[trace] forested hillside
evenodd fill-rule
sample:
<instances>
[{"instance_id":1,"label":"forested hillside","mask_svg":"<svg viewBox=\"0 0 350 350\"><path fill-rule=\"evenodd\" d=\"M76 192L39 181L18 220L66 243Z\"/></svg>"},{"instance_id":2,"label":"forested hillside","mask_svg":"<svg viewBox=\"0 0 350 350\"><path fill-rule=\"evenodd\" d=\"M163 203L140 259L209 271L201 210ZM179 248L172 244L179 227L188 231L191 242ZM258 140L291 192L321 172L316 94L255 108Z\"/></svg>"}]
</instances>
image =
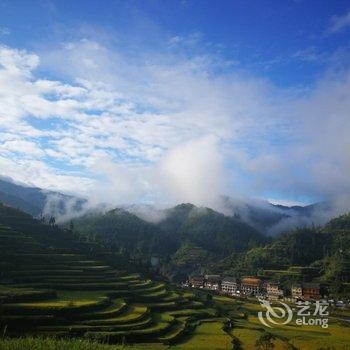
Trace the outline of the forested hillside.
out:
<instances>
[{"instance_id":1,"label":"forested hillside","mask_svg":"<svg viewBox=\"0 0 350 350\"><path fill-rule=\"evenodd\" d=\"M350 278L350 215L344 215L330 221L325 227L301 228L282 235L270 243L263 246L253 248L242 254L232 253L230 257L222 260L216 264L214 270L217 272L223 270L234 275L251 274L256 274L280 280L284 282L300 281L304 279L310 279L315 278L322 282L329 284L334 292L344 292L350 290L347 282Z\"/></svg>"},{"instance_id":2,"label":"forested hillside","mask_svg":"<svg viewBox=\"0 0 350 350\"><path fill-rule=\"evenodd\" d=\"M103 214L95 214L73 220L73 224L77 232L114 245L126 250L133 255L137 254L149 256L155 255L170 259L175 253L178 259L185 254L186 250L183 246L189 244L196 247L202 251L204 255L222 258L234 252L244 252L249 248L265 243L266 237L247 224L236 218L223 215L209 208L200 208L190 204L181 204L166 211L164 219L156 224L149 223L122 209L116 209ZM193 256L192 251L187 252Z\"/></svg>"},{"instance_id":3,"label":"forested hillside","mask_svg":"<svg viewBox=\"0 0 350 350\"><path fill-rule=\"evenodd\" d=\"M239 276L246 275L258 275L287 282L310 280L315 279L332 285L333 290L341 292L348 289L347 282L350 277L349 269L350 217L346 215L333 219L323 227L300 228L281 235L273 239L266 237L236 217L229 217L207 208L199 208L189 204L183 204L167 210L164 218L157 224L150 224L125 211L114 210L102 215L89 216L73 222L78 232L109 242L117 247L124 249L134 256L139 254L144 257L159 256L162 260L162 272L168 276L177 276L175 280L183 279L187 274L209 272Z\"/></svg>"},{"instance_id":4,"label":"forested hillside","mask_svg":"<svg viewBox=\"0 0 350 350\"><path fill-rule=\"evenodd\" d=\"M47 191L37 187L32 187L18 184L0 177L0 202L1 202L14 208L17 208L35 217L38 217L42 215L62 215L67 214L67 211L73 212L79 212L87 201L84 199L52 191Z\"/></svg>"}]
</instances>

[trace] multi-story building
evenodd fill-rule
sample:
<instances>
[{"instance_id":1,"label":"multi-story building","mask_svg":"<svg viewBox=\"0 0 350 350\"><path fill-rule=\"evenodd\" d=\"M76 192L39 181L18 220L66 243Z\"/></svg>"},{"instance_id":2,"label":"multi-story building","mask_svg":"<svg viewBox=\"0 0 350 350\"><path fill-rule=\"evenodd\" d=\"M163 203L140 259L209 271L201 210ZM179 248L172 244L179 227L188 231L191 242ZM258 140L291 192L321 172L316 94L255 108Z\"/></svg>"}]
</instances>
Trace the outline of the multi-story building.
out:
<instances>
[{"instance_id":1,"label":"multi-story building","mask_svg":"<svg viewBox=\"0 0 350 350\"><path fill-rule=\"evenodd\" d=\"M228 276L224 278L221 283L221 288L222 292L226 294L233 295L240 294L240 288L239 281L237 278Z\"/></svg>"},{"instance_id":2,"label":"multi-story building","mask_svg":"<svg viewBox=\"0 0 350 350\"><path fill-rule=\"evenodd\" d=\"M260 278L254 277L244 277L243 279L242 277L241 290L242 294L247 295L256 295L260 293L262 288L262 283Z\"/></svg>"},{"instance_id":3,"label":"multi-story building","mask_svg":"<svg viewBox=\"0 0 350 350\"><path fill-rule=\"evenodd\" d=\"M266 283L266 292L269 299L276 299L280 298L284 296L284 292L279 282L270 281Z\"/></svg>"},{"instance_id":4,"label":"multi-story building","mask_svg":"<svg viewBox=\"0 0 350 350\"><path fill-rule=\"evenodd\" d=\"M307 300L311 299L314 300L321 299L321 295L320 286L318 283L304 283L303 282L302 287L303 298Z\"/></svg>"},{"instance_id":5,"label":"multi-story building","mask_svg":"<svg viewBox=\"0 0 350 350\"><path fill-rule=\"evenodd\" d=\"M220 275L205 275L205 277L204 288L212 290L218 290L220 289L220 285L221 279Z\"/></svg>"},{"instance_id":6,"label":"multi-story building","mask_svg":"<svg viewBox=\"0 0 350 350\"><path fill-rule=\"evenodd\" d=\"M292 298L296 300L304 298L303 297L303 292L302 285L300 284L294 284L291 289Z\"/></svg>"},{"instance_id":7,"label":"multi-story building","mask_svg":"<svg viewBox=\"0 0 350 350\"><path fill-rule=\"evenodd\" d=\"M204 284L204 277L202 276L191 276L189 280L189 285L193 288L203 288Z\"/></svg>"},{"instance_id":8,"label":"multi-story building","mask_svg":"<svg viewBox=\"0 0 350 350\"><path fill-rule=\"evenodd\" d=\"M303 283L301 284L297 284L292 286L292 291L291 289L292 294L292 298L295 300L303 299L306 300L314 300L321 299L321 289L320 284L316 283Z\"/></svg>"}]
</instances>

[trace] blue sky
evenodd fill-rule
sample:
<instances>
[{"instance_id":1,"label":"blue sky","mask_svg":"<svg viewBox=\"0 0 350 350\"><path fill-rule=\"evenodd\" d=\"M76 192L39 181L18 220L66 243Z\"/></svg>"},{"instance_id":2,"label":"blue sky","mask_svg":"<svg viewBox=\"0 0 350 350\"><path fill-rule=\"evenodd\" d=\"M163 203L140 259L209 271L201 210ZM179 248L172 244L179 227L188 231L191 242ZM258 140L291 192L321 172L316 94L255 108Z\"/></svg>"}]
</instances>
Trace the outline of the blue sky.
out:
<instances>
[{"instance_id":1,"label":"blue sky","mask_svg":"<svg viewBox=\"0 0 350 350\"><path fill-rule=\"evenodd\" d=\"M344 16L350 8L349 1L296 1L292 0L276 1L222 1L218 3L213 1L102 1L51 1L35 0L33 1L1 1L0 19L3 29L8 29L12 34L1 37L3 42L16 47L34 50L39 46L54 45L62 41L80 38L82 34L78 28L89 27L92 33L87 33L85 37L95 38L94 30L104 32L105 36L122 36L114 40L120 40L131 46L137 46L143 50L164 48L165 38L175 36L184 37L197 34L203 38L206 47L196 48L205 52L210 51L224 56L226 60L238 61L241 68L248 69L253 73L265 76L281 85L310 84L324 69L322 60L316 61L317 55L330 55L340 48L349 46L349 33L345 30L339 31L336 36L328 35L328 30L331 26L330 19L334 16Z\"/></svg>"},{"instance_id":2,"label":"blue sky","mask_svg":"<svg viewBox=\"0 0 350 350\"><path fill-rule=\"evenodd\" d=\"M76 193L116 203L143 201L162 202L192 201L198 204L211 205L219 194L265 198L288 203L304 203L331 198L340 198L350 191L349 172L349 81L350 1L311 1L303 0L263 1L91 1L10 1L0 0L0 173L16 180L46 188Z\"/></svg>"}]
</instances>

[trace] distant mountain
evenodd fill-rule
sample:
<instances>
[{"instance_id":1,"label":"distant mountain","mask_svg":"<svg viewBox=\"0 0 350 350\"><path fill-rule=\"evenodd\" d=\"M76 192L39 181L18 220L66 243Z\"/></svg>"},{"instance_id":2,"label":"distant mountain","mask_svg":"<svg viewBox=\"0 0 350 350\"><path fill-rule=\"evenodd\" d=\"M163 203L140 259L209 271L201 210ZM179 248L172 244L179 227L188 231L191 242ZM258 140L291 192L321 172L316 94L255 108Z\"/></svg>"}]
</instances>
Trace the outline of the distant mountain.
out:
<instances>
[{"instance_id":1,"label":"distant mountain","mask_svg":"<svg viewBox=\"0 0 350 350\"><path fill-rule=\"evenodd\" d=\"M271 236L299 227L309 226L313 224L324 224L331 218L344 213L333 209L331 204L327 202L314 204L306 206L285 206L272 204L267 201L247 199L233 199L229 197L223 197L221 208L217 212L224 213L226 217L230 217L241 223L245 223L262 233ZM42 215L49 216L55 216L58 222L64 222L69 220L73 217L82 216L87 212L88 206L88 200L69 195L16 183L7 178L0 178L0 201L14 208L18 208L35 217ZM188 205L180 207L167 209L157 209L151 205L135 204L121 207L126 211L149 223L159 224L163 228L170 225L172 230L178 231L176 225L183 227L184 223L188 218L187 214L191 211ZM102 212L107 206L102 203L100 207L89 210ZM207 214L214 214L207 209Z\"/></svg>"},{"instance_id":2,"label":"distant mountain","mask_svg":"<svg viewBox=\"0 0 350 350\"><path fill-rule=\"evenodd\" d=\"M57 192L44 190L36 187L31 187L16 183L6 178L0 178L0 202L12 207L17 208L35 217L42 215L55 216L65 215L69 212L76 211L81 211L86 200Z\"/></svg>"},{"instance_id":3,"label":"distant mountain","mask_svg":"<svg viewBox=\"0 0 350 350\"><path fill-rule=\"evenodd\" d=\"M261 243L265 240L262 234L248 224L241 220L231 216L227 216L214 210L209 208L199 207L187 203L176 206L167 210L165 218L159 222L158 226L165 232L170 232L182 242L188 240L204 249L217 255L225 255L232 251L244 251L248 246Z\"/></svg>"},{"instance_id":4,"label":"distant mountain","mask_svg":"<svg viewBox=\"0 0 350 350\"><path fill-rule=\"evenodd\" d=\"M174 243L169 235L163 232L154 224L143 220L131 213L121 208L117 208L103 213L90 213L81 217L74 219L73 222L75 230L84 235L91 236L109 245L115 245L126 250L130 253L143 255L156 254L164 255L170 252Z\"/></svg>"},{"instance_id":5,"label":"distant mountain","mask_svg":"<svg viewBox=\"0 0 350 350\"><path fill-rule=\"evenodd\" d=\"M179 275L197 273L223 273L237 276L253 274L267 275L272 274L274 279L289 281L318 276L320 280L326 282L338 280L342 282L348 281L350 275L349 248L350 216L346 215L332 220L323 227L299 228L273 238L263 234L242 220L239 216L228 216L209 208L198 207L188 202L165 210L159 221L150 223L123 209L115 209L102 214L91 214L73 220L75 231L90 240L102 242L104 245L125 251L134 258L149 261L151 256L158 256L161 260L162 273L175 281ZM290 216L290 210L313 212L314 208L289 208L279 207L277 213L286 212L285 217ZM325 204L318 204L317 209L324 208ZM341 291L344 285L338 285Z\"/></svg>"},{"instance_id":6,"label":"distant mountain","mask_svg":"<svg viewBox=\"0 0 350 350\"><path fill-rule=\"evenodd\" d=\"M223 200L223 206L226 214L239 216L243 220L258 230L268 235L274 235L299 227L309 226L313 224L325 224L329 219L343 213L341 212L335 212L333 207L330 202L322 202L304 206L291 206L275 205L263 200L234 200L229 197L225 197Z\"/></svg>"},{"instance_id":7,"label":"distant mountain","mask_svg":"<svg viewBox=\"0 0 350 350\"><path fill-rule=\"evenodd\" d=\"M103 214L92 214L73 220L74 226L80 233L97 236L102 240L110 244L114 243L134 254L170 256L180 249L185 242L189 243L215 256L222 257L235 251L240 252L265 242L265 237L255 229L237 218L226 216L209 208L197 207L191 204L182 204L175 207L165 210L163 219L156 223L150 223L123 209L116 209Z\"/></svg>"},{"instance_id":8,"label":"distant mountain","mask_svg":"<svg viewBox=\"0 0 350 350\"><path fill-rule=\"evenodd\" d=\"M233 263L230 260L226 261L226 266L235 274L241 271L246 274L250 274L273 275L275 279L279 278L289 281L293 278L300 278L298 272L303 271L306 273L310 273L319 278L320 281L330 283L334 286L337 285L339 291L344 287L348 288L348 292L350 292L349 284L350 274L350 213L331 220L323 227L300 228L274 238L272 242L264 246L256 247L251 249ZM342 282L347 284L342 286Z\"/></svg>"}]
</instances>

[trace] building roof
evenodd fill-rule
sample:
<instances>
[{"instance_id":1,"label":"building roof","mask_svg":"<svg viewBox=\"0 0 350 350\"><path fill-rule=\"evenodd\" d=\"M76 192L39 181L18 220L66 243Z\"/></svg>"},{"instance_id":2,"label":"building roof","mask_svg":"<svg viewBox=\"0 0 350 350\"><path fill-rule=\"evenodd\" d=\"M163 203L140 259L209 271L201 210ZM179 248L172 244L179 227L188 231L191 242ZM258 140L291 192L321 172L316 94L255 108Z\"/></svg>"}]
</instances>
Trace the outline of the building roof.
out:
<instances>
[{"instance_id":1,"label":"building roof","mask_svg":"<svg viewBox=\"0 0 350 350\"><path fill-rule=\"evenodd\" d=\"M309 282L307 283L303 283L302 286L303 288L318 289L320 288L320 284L318 283Z\"/></svg>"},{"instance_id":2,"label":"building roof","mask_svg":"<svg viewBox=\"0 0 350 350\"><path fill-rule=\"evenodd\" d=\"M280 286L281 284L279 282L275 281L268 281L267 280L266 285L273 285Z\"/></svg>"},{"instance_id":3,"label":"building roof","mask_svg":"<svg viewBox=\"0 0 350 350\"><path fill-rule=\"evenodd\" d=\"M262 281L258 278L252 277L244 277L242 280L242 284L251 285L259 285L261 282Z\"/></svg>"},{"instance_id":4,"label":"building roof","mask_svg":"<svg viewBox=\"0 0 350 350\"><path fill-rule=\"evenodd\" d=\"M204 276L206 278L204 279L215 278L219 278L220 280L221 276L217 274L208 274Z\"/></svg>"},{"instance_id":5,"label":"building roof","mask_svg":"<svg viewBox=\"0 0 350 350\"><path fill-rule=\"evenodd\" d=\"M216 283L220 281L221 281L221 280L220 276L212 275L208 275L206 278L206 280L207 282Z\"/></svg>"},{"instance_id":6,"label":"building roof","mask_svg":"<svg viewBox=\"0 0 350 350\"><path fill-rule=\"evenodd\" d=\"M204 277L202 276L193 276L189 278L192 280L199 280L203 281L204 279Z\"/></svg>"},{"instance_id":7,"label":"building roof","mask_svg":"<svg viewBox=\"0 0 350 350\"><path fill-rule=\"evenodd\" d=\"M230 276L227 276L223 278L222 283L238 283L238 278Z\"/></svg>"}]
</instances>

